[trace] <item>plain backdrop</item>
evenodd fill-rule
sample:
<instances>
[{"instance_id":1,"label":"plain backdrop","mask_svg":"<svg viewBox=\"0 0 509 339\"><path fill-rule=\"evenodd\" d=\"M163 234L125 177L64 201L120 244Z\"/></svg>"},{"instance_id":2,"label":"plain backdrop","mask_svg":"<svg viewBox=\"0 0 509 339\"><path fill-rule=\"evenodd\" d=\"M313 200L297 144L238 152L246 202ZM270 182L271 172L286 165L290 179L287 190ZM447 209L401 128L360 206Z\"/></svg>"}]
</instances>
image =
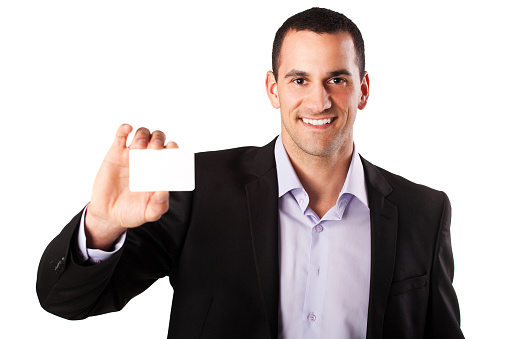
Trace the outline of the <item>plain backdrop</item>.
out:
<instances>
[{"instance_id":1,"label":"plain backdrop","mask_svg":"<svg viewBox=\"0 0 509 339\"><path fill-rule=\"evenodd\" d=\"M280 132L279 111L272 108L265 94L264 79L270 67L271 44L276 30L287 17L313 6L327 7L348 15L363 32L366 48L366 68L372 80L367 108L357 114L355 140L360 153L372 162L409 179L447 192L453 205L452 240L456 266L454 283L460 302L463 332L467 338L507 338L508 218L507 131L508 25L502 1L291 1L287 2L267 1L131 1L91 0L0 1L0 138L1 152L0 183L1 269L0 294L2 309L0 332L1 338L108 338L166 338L172 293L168 280L163 278L119 312L81 321L65 321L42 310L34 293L38 261L47 244L89 200L94 177L120 123L162 130L181 146L198 151L266 144Z\"/></svg>"}]
</instances>

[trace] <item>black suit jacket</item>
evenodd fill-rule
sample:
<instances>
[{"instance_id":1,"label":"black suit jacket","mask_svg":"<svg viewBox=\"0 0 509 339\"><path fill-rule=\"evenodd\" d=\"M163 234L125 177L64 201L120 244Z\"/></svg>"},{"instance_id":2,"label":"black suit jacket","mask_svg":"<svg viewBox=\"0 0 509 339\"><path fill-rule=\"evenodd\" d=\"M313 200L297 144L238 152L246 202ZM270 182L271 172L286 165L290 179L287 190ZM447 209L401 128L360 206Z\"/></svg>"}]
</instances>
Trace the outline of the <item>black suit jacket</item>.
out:
<instances>
[{"instance_id":1,"label":"black suit jacket","mask_svg":"<svg viewBox=\"0 0 509 339\"><path fill-rule=\"evenodd\" d=\"M110 259L97 265L79 265L73 245L81 213L77 215L49 245L43 255L38 271L37 292L42 306L48 311L68 319L81 319L93 315L119 310L133 297L143 291L159 278L169 276L174 292L168 337L176 338L277 338L279 290L278 233L278 191L273 142L261 148L250 147L196 154L196 188L194 192L171 192L170 197L170 210L158 221L128 231L125 246ZM463 338L460 328L458 302L452 286L453 264L449 230L450 222L450 205L446 194L410 182L377 167L362 159L367 184L371 221L371 275L367 333L367 338Z\"/></svg>"}]
</instances>

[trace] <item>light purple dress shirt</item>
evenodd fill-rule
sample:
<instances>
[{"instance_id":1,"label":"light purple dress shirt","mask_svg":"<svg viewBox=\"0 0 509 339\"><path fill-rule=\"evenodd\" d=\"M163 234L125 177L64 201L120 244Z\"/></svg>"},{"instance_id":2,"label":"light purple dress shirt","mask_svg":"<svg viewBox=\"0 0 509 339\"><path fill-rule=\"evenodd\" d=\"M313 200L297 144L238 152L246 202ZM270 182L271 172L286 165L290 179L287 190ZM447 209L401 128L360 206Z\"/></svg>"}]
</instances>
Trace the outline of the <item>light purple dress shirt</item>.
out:
<instances>
[{"instance_id":1,"label":"light purple dress shirt","mask_svg":"<svg viewBox=\"0 0 509 339\"><path fill-rule=\"evenodd\" d=\"M308 207L309 199L295 172L279 136L276 142L275 151L279 192L280 262L280 280L281 284L280 303L279 338L293 339L322 338L360 339L366 336L370 275L370 218L363 167L355 147L345 183L336 203L321 219ZM116 243L112 252L108 252L86 248L86 238L84 228L85 210L82 216L78 237L78 248L83 260L97 263L105 260L121 248L125 240L125 232Z\"/></svg>"},{"instance_id":2,"label":"light purple dress shirt","mask_svg":"<svg viewBox=\"0 0 509 339\"><path fill-rule=\"evenodd\" d=\"M280 261L280 282L281 280L279 338L331 338L354 339L366 337L369 294L371 254L370 239L370 218L363 167L358 153L354 150L346 180L335 205L320 219L309 206L309 198L295 172L280 138L276 141L275 152L279 191Z\"/></svg>"},{"instance_id":3,"label":"light purple dress shirt","mask_svg":"<svg viewBox=\"0 0 509 339\"><path fill-rule=\"evenodd\" d=\"M85 224L84 224L86 212L88 205L87 205L84 210L81 217L80 224L78 232L78 255L81 257L77 259L80 263L83 262L88 261L92 263L99 263L108 259L122 247L125 241L126 236L126 232L123 232L119 238L114 244L113 248L111 252L107 251L103 251L98 249L90 249L86 247L86 243Z\"/></svg>"}]
</instances>

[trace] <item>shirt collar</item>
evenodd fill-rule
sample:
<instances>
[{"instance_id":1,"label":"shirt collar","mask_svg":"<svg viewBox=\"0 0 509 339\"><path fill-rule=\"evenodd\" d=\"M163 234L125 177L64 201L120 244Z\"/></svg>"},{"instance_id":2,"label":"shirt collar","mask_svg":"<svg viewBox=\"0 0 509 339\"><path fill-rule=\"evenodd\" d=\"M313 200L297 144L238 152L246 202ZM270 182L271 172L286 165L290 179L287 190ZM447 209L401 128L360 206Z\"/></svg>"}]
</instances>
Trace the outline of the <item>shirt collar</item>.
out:
<instances>
[{"instance_id":1,"label":"shirt collar","mask_svg":"<svg viewBox=\"0 0 509 339\"><path fill-rule=\"evenodd\" d=\"M295 189L303 189L303 186L297 176L282 142L281 136L279 136L276 141L275 148L275 157L277 173L279 198L286 194L286 193ZM354 144L354 148L352 158L344 185L338 197L338 202L344 194L351 194L361 201L365 206L369 208L367 196L367 192L362 162Z\"/></svg>"},{"instance_id":2,"label":"shirt collar","mask_svg":"<svg viewBox=\"0 0 509 339\"><path fill-rule=\"evenodd\" d=\"M283 145L281 136L279 136L276 141L275 146L275 155L276 165L278 184L279 197L281 197L288 192L294 189L299 188L303 188L301 183L297 176L291 163L287 153Z\"/></svg>"}]
</instances>

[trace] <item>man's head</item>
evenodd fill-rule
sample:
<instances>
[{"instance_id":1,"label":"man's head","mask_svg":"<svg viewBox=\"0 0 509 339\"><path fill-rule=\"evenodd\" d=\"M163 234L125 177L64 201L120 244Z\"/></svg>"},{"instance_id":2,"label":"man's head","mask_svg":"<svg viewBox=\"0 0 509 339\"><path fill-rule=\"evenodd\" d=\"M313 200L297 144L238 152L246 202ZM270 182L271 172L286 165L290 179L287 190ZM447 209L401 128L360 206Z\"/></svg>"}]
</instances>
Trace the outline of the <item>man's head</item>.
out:
<instances>
[{"instance_id":1,"label":"man's head","mask_svg":"<svg viewBox=\"0 0 509 339\"><path fill-rule=\"evenodd\" d=\"M369 76L364 70L363 42L355 25L343 15L325 9L312 9L289 18L276 35L274 46L274 71L267 72L266 83L267 93L273 107L280 109L282 128L281 136L286 149L290 155L326 159L343 154L349 156L353 149L353 127L357 110L362 110L366 105L369 94ZM356 45L353 34L360 40ZM275 70L280 74L276 79Z\"/></svg>"},{"instance_id":2,"label":"man's head","mask_svg":"<svg viewBox=\"0 0 509 339\"><path fill-rule=\"evenodd\" d=\"M364 42L360 31L354 23L344 15L328 9L320 8L315 7L294 15L286 20L276 33L273 44L272 57L272 67L276 82L278 78L278 72L280 64L280 54L283 41L287 33L292 30L297 31L303 31L305 30L320 34L325 33L334 33L345 32L349 33L352 38L356 52L357 64L361 81L364 76L365 65Z\"/></svg>"}]
</instances>

